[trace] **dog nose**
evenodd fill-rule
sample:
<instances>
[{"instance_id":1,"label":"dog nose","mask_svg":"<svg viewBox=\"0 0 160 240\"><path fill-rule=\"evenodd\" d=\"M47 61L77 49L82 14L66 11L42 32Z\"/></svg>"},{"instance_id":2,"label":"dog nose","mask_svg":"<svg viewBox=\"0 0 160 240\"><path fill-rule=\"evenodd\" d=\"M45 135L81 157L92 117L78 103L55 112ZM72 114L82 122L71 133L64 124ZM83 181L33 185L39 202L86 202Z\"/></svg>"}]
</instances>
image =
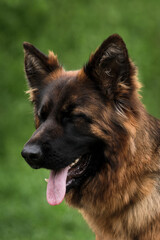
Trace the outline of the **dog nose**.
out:
<instances>
[{"instance_id":1,"label":"dog nose","mask_svg":"<svg viewBox=\"0 0 160 240\"><path fill-rule=\"evenodd\" d=\"M36 144L26 144L23 149L21 153L22 156L27 162L28 163L32 166L31 167L35 168L39 168L40 166L40 162L42 158L42 152L40 146Z\"/></svg>"}]
</instances>

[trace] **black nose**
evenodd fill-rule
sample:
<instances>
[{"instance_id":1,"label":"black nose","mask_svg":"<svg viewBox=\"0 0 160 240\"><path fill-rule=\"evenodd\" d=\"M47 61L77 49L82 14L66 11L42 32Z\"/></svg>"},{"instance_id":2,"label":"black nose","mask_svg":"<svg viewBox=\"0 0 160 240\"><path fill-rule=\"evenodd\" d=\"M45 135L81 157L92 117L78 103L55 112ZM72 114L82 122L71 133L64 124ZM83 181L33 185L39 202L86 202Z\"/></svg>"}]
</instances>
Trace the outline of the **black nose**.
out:
<instances>
[{"instance_id":1,"label":"black nose","mask_svg":"<svg viewBox=\"0 0 160 240\"><path fill-rule=\"evenodd\" d=\"M39 145L35 144L26 144L23 149L21 153L22 157L26 160L29 165L34 168L39 168L41 167L42 155L42 151Z\"/></svg>"}]
</instances>

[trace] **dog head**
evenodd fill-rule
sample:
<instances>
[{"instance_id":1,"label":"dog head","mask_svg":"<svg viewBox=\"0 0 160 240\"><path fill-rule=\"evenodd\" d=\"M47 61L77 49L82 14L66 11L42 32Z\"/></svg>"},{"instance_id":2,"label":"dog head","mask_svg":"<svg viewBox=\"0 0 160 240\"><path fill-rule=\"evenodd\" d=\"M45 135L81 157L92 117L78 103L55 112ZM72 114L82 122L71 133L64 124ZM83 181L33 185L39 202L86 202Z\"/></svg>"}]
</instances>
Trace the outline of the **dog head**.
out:
<instances>
[{"instance_id":1,"label":"dog head","mask_svg":"<svg viewBox=\"0 0 160 240\"><path fill-rule=\"evenodd\" d=\"M88 62L81 70L75 71L66 71L59 63L57 58L51 51L47 57L32 45L28 43L24 43L25 57L25 69L30 89L28 92L34 107L35 124L36 130L23 148L22 155L29 165L34 168L46 168L52 170L49 179L47 193L48 197L48 202L53 205L60 203L63 199L66 193L70 191L79 191L82 186L89 181L107 165L114 169L121 163L118 158L128 144L128 140L135 132L136 126L139 116L139 100L137 90L139 87L136 77L136 71L135 67L129 58L125 44L119 35L112 35L102 43L102 44L90 58Z\"/></svg>"}]
</instances>

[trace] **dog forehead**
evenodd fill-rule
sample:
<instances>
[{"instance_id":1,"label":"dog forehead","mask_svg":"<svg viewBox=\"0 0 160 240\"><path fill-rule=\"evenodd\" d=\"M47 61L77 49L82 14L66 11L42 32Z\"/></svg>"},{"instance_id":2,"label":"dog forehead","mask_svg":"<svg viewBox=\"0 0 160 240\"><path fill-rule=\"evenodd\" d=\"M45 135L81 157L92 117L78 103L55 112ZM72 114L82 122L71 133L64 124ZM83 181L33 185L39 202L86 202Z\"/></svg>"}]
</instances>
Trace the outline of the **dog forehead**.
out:
<instances>
[{"instance_id":1,"label":"dog forehead","mask_svg":"<svg viewBox=\"0 0 160 240\"><path fill-rule=\"evenodd\" d=\"M50 73L46 79L46 82L54 82L58 80L59 81L66 81L70 79L75 78L77 77L80 71L81 70L66 71L62 68L58 69L57 70Z\"/></svg>"},{"instance_id":2,"label":"dog forehead","mask_svg":"<svg viewBox=\"0 0 160 240\"><path fill-rule=\"evenodd\" d=\"M78 85L79 79L78 74L79 76L79 70L73 71L66 71L62 70L60 71L54 72L49 75L45 80L45 85L43 89L40 90L42 90L41 99L41 103L52 101L55 103L61 101L64 97L67 99L74 95L75 90L78 89Z\"/></svg>"},{"instance_id":3,"label":"dog forehead","mask_svg":"<svg viewBox=\"0 0 160 240\"><path fill-rule=\"evenodd\" d=\"M80 71L62 71L61 74L60 74L55 77L55 76L54 72L51 76L52 79L51 84L49 87L50 88L50 92L57 98L58 98L62 95L67 91L70 91L70 95L72 92L74 87L78 81L78 72Z\"/></svg>"},{"instance_id":4,"label":"dog forehead","mask_svg":"<svg viewBox=\"0 0 160 240\"><path fill-rule=\"evenodd\" d=\"M43 99L45 99L45 102L52 102L54 106L54 108L63 109L67 108L69 105L74 104L77 106L82 106L84 105L86 101L91 104L94 102L97 97L95 94L97 95L95 90L92 89L94 89L93 84L94 86L93 82L88 79L82 69L81 70L71 71L65 71L63 70L57 74L54 73L50 75L51 80L48 80L48 84L46 84L46 86L43 92Z\"/></svg>"}]
</instances>

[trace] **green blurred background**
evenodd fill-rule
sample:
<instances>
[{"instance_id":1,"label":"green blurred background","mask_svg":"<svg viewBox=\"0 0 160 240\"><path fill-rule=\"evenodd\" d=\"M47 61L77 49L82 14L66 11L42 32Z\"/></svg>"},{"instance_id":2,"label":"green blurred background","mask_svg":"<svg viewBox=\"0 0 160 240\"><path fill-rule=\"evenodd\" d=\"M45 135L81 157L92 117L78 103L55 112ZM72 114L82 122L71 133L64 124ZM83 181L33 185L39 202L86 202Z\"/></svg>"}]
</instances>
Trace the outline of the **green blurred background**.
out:
<instances>
[{"instance_id":1,"label":"green blurred background","mask_svg":"<svg viewBox=\"0 0 160 240\"><path fill-rule=\"evenodd\" d=\"M34 128L32 113L32 108L24 92L27 88L23 67L23 52L22 45L23 41L28 41L35 45L42 51L47 54L49 49L54 51L59 57L60 61L68 70L80 68L87 60L90 54L105 38L114 33L119 33L124 39L128 47L130 55L139 68L139 77L144 86L143 93L143 101L150 113L157 117L160 117L160 109L159 105L160 99L160 69L159 65L160 59L160 1L156 0L149 1L145 0L122 1L116 0L109 1L105 0L26 0L0 0L0 97L0 240L41 240L45 239L66 240L83 240L81 239L93 240L94 236L78 212L67 207L64 203L56 207L52 207L47 204L45 195L46 189L46 184L43 179L49 176L48 170L33 170L25 163L20 154L23 145L33 132Z\"/></svg>"}]
</instances>

